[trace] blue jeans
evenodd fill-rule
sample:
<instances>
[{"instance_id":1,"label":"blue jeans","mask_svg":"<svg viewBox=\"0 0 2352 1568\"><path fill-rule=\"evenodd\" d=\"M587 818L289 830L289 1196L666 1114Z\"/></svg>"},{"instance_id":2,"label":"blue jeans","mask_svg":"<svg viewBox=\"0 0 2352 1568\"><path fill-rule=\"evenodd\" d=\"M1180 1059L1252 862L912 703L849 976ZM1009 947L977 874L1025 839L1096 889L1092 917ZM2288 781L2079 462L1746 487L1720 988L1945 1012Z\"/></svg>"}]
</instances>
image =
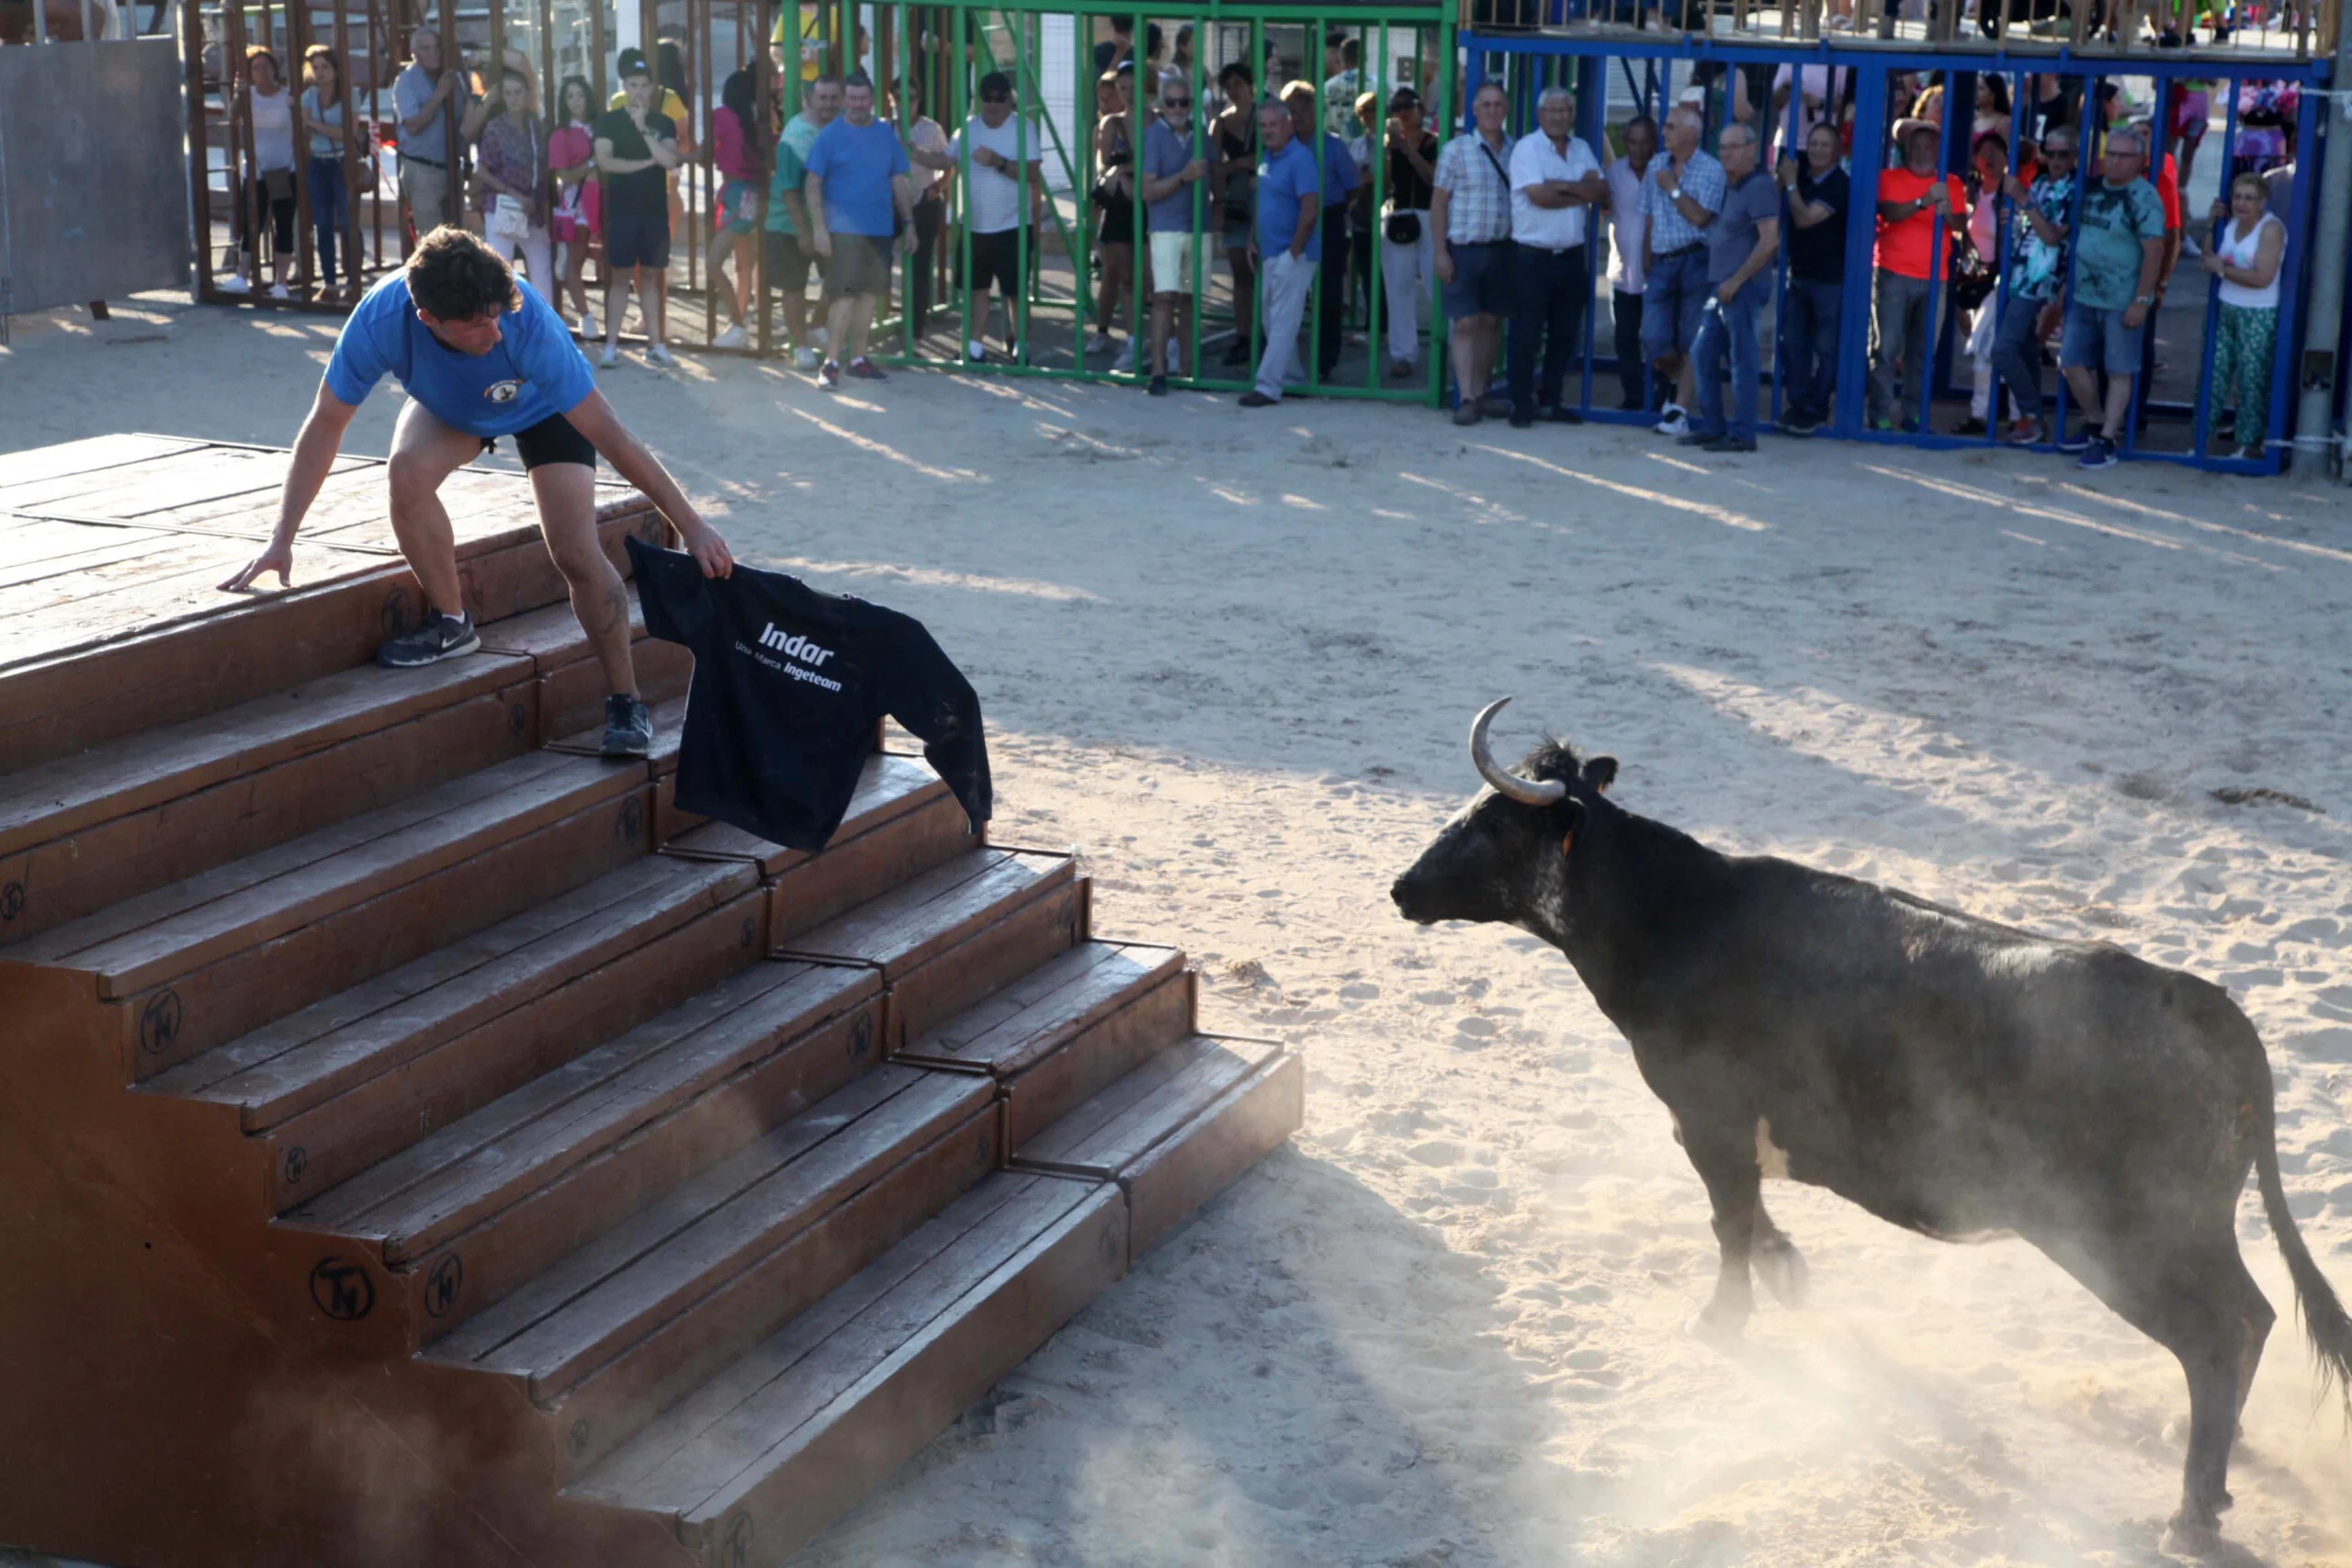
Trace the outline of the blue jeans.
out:
<instances>
[{"instance_id":1,"label":"blue jeans","mask_svg":"<svg viewBox=\"0 0 2352 1568\"><path fill-rule=\"evenodd\" d=\"M1792 417L1804 414L1817 423L1827 419L1836 378L1843 284L1790 278L1788 282L1783 306L1781 363L1785 367L1785 412Z\"/></svg>"},{"instance_id":2,"label":"blue jeans","mask_svg":"<svg viewBox=\"0 0 2352 1568\"><path fill-rule=\"evenodd\" d=\"M338 240L344 230L347 214L345 171L338 158L312 155L308 161L306 179L310 209L315 231L321 285L330 287L334 285ZM356 256L346 268L346 282L356 283Z\"/></svg>"},{"instance_id":3,"label":"blue jeans","mask_svg":"<svg viewBox=\"0 0 2352 1568\"><path fill-rule=\"evenodd\" d=\"M1697 337L1691 351L1699 409L1690 433L1752 444L1757 436L1759 368L1758 316L1767 284L1763 277L1751 278L1726 305L1711 294L1703 303ZM1731 413L1727 423L1722 381L1726 357L1733 384Z\"/></svg>"}]
</instances>

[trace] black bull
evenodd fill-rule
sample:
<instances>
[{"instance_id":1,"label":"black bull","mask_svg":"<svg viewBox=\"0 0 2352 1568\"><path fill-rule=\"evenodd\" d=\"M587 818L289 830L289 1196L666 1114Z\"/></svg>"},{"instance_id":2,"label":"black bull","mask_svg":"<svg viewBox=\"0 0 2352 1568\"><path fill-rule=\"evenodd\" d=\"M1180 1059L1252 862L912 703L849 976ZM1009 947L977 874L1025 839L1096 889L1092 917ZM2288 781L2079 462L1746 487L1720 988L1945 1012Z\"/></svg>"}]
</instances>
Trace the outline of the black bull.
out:
<instances>
[{"instance_id":1,"label":"black bull","mask_svg":"<svg viewBox=\"0 0 2352 1568\"><path fill-rule=\"evenodd\" d=\"M1557 946L1629 1043L1643 1078L1666 1103L1712 1205L1722 1272L1697 1326L1736 1335L1751 1311L1750 1260L1781 1294L1803 1290L1803 1260L1762 1208L1760 1179L1770 1174L1825 1187L1892 1223L1942 1239L2014 1233L2043 1250L2119 1314L2177 1356L2190 1386L2191 1417L2182 1503L2168 1540L2176 1551L2216 1548L2232 1440L2275 1314L2240 1258L2234 1214L2250 1165L2325 1378L2352 1400L2352 1324L2300 1236L2279 1182L2270 1066L2253 1025L2222 988L2101 943L2050 939L1775 857L1729 857L1605 798L1617 764L1550 742L1509 774L1487 755L1485 734L1498 702L1473 725L1473 761L1492 787L1473 800L1393 886L1399 911L1419 924L1452 919L1511 923Z\"/></svg>"}]
</instances>

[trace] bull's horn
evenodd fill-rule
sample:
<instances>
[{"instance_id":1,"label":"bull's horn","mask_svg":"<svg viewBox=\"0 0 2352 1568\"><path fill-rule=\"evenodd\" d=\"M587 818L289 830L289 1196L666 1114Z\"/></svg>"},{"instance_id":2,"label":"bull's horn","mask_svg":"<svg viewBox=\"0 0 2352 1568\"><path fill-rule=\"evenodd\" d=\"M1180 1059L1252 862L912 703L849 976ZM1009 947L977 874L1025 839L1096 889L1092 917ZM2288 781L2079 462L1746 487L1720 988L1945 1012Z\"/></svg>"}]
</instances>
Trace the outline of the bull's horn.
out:
<instances>
[{"instance_id":1,"label":"bull's horn","mask_svg":"<svg viewBox=\"0 0 2352 1568\"><path fill-rule=\"evenodd\" d=\"M1494 716L1512 699L1509 696L1495 701L1480 712L1471 727L1469 740L1472 761L1483 780L1498 793L1517 802L1532 806L1548 806L1558 802L1566 794L1566 783L1556 780L1531 781L1506 771L1495 762L1488 748L1487 732Z\"/></svg>"}]
</instances>

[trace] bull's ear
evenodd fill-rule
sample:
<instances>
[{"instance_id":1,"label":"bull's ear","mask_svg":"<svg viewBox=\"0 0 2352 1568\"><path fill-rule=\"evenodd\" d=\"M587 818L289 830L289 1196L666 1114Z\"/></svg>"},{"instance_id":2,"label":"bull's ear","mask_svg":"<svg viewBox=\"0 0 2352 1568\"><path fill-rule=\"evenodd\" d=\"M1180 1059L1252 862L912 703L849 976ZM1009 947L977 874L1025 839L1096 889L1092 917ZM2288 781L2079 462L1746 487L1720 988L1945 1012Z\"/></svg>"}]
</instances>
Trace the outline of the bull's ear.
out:
<instances>
[{"instance_id":1,"label":"bull's ear","mask_svg":"<svg viewBox=\"0 0 2352 1568\"><path fill-rule=\"evenodd\" d=\"M1597 793L1605 793L1617 775L1618 761L1611 756L1597 756L1585 761L1582 768L1582 780Z\"/></svg>"}]
</instances>

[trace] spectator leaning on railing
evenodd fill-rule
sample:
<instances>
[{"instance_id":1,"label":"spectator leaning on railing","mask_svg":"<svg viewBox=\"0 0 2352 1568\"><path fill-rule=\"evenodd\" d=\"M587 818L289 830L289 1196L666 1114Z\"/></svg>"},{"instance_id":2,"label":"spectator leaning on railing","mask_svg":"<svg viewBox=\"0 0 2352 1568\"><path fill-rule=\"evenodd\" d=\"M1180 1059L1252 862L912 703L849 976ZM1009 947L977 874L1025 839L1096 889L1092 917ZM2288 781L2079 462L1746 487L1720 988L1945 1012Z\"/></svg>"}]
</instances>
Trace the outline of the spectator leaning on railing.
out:
<instances>
[{"instance_id":1,"label":"spectator leaning on railing","mask_svg":"<svg viewBox=\"0 0 2352 1568\"><path fill-rule=\"evenodd\" d=\"M1917 430L1922 387L1948 300L1949 231L1956 231L1965 223L1965 190L1958 176L1939 175L1939 132L1925 121L1903 120L1894 128L1905 163L1881 173L1878 181L1874 290L1867 409L1871 423L1879 429ZM1930 289L1937 294L1937 320L1928 316Z\"/></svg>"},{"instance_id":2,"label":"spectator leaning on railing","mask_svg":"<svg viewBox=\"0 0 2352 1568\"><path fill-rule=\"evenodd\" d=\"M1994 370L2019 411L2006 437L2010 445L2031 446L2050 438L2042 408L2041 353L2060 307L2066 269L2067 231L2072 220L2076 179L2076 132L2064 126L2049 129L2041 146L2041 173L2029 188L2014 175L2006 176L2005 194L2013 210L2012 244L2007 264L2007 300L1996 325L1991 357Z\"/></svg>"},{"instance_id":3,"label":"spectator leaning on railing","mask_svg":"<svg viewBox=\"0 0 2352 1568\"><path fill-rule=\"evenodd\" d=\"M1758 395L1758 319L1771 286L1768 273L1779 255L1780 201L1774 181L1757 167L1760 149L1755 131L1746 125L1726 127L1717 143L1726 181L1722 208L1707 231L1709 294L1692 351L1699 417L1679 442L1721 454L1755 451ZM1727 360L1734 389L1727 415L1722 379Z\"/></svg>"},{"instance_id":4,"label":"spectator leaning on railing","mask_svg":"<svg viewBox=\"0 0 2352 1568\"><path fill-rule=\"evenodd\" d=\"M1574 135L1576 99L1567 87L1545 87L1537 103L1539 131L1515 143L1510 160L1513 271L1509 382L1512 426L1525 429L1539 417L1553 423L1581 423L1581 416L1568 405L1566 382L1572 358L1580 345L1583 311L1593 292L1587 247L1590 212L1608 189L1598 162L1584 141ZM1539 402L1536 364L1540 356L1542 372Z\"/></svg>"},{"instance_id":5,"label":"spectator leaning on railing","mask_svg":"<svg viewBox=\"0 0 2352 1568\"><path fill-rule=\"evenodd\" d=\"M1265 341L1253 388L1238 400L1242 407L1256 408L1276 405L1297 366L1297 341L1307 297L1320 257L1321 183L1314 157L1295 136L1292 111L1276 99L1268 99L1258 107L1258 130L1263 156L1256 182L1257 222L1252 253L1260 272Z\"/></svg>"},{"instance_id":6,"label":"spectator leaning on railing","mask_svg":"<svg viewBox=\"0 0 2352 1568\"><path fill-rule=\"evenodd\" d=\"M1849 176L1840 163L1841 141L1835 125L1820 118L1806 135L1803 157L1782 157L1774 171L1785 197L1788 225L1788 283L1782 308L1781 364L1787 378L1781 428L1792 435L1810 435L1828 420L1837 375L1850 191Z\"/></svg>"},{"instance_id":7,"label":"spectator leaning on railing","mask_svg":"<svg viewBox=\"0 0 2352 1568\"><path fill-rule=\"evenodd\" d=\"M2164 207L2154 186L2143 175L2147 161L2141 133L2128 129L2109 131L2105 144L2101 177L2087 181L2082 194L2071 293L2068 299L2059 363L2072 394L2086 413L2083 427L2058 441L2062 452L2079 452L2082 468L2111 467L2130 409L2143 333L2167 250ZM2104 404L2100 404L2098 378L2102 369L2108 378ZM2092 414L2100 416L2096 430L2089 422Z\"/></svg>"},{"instance_id":8,"label":"spectator leaning on railing","mask_svg":"<svg viewBox=\"0 0 2352 1568\"><path fill-rule=\"evenodd\" d=\"M1479 85L1471 101L1475 129L1449 141L1441 152L1433 184L1430 216L1435 275L1443 286L1443 307L1452 320L1450 351L1458 398L1453 418L1457 425L1475 425L1487 412L1509 413L1509 400L1491 394L1489 378L1500 347L1501 322L1511 314L1510 183L1507 169L1513 144L1503 130L1510 102L1502 84L1491 80Z\"/></svg>"},{"instance_id":9,"label":"spectator leaning on railing","mask_svg":"<svg viewBox=\"0 0 2352 1568\"><path fill-rule=\"evenodd\" d=\"M1622 394L1621 412L1650 410L1647 369L1642 351L1644 264L1646 222L1642 205L1642 186L1658 149L1658 127L1649 116L1636 115L1621 130L1622 155L1613 157L1604 169L1612 254L1611 276L1613 344Z\"/></svg>"},{"instance_id":10,"label":"spectator leaning on railing","mask_svg":"<svg viewBox=\"0 0 2352 1568\"><path fill-rule=\"evenodd\" d=\"M407 204L412 230L418 238L438 225L457 222L460 215L451 202L450 171L455 154L448 133L451 123L465 111L469 95L463 70L443 68L440 34L432 27L419 26L411 32L412 62L395 78L394 99L398 126L400 192Z\"/></svg>"},{"instance_id":11,"label":"spectator leaning on railing","mask_svg":"<svg viewBox=\"0 0 2352 1568\"><path fill-rule=\"evenodd\" d=\"M1724 200L1724 176L1721 164L1701 149L1702 121L1698 109L1684 104L1668 112L1664 130L1667 156L1655 161L1642 194L1645 235L1643 349L1653 368L1678 387L1675 398L1665 403L1656 432L1678 437L1689 433L1688 410L1695 400L1693 370L1689 356L1708 297L1706 230L1713 223Z\"/></svg>"},{"instance_id":12,"label":"spectator leaning on railing","mask_svg":"<svg viewBox=\"0 0 2352 1568\"><path fill-rule=\"evenodd\" d=\"M2199 261L2205 271L2218 280L2219 310L2212 375L2208 384L2215 406L2233 408L2231 435L2245 458L2260 458L2267 428L2268 392L2274 368L2285 224L2267 211L2267 189L2260 175L2240 174L2231 181L2228 205L2214 203L2211 238Z\"/></svg>"}]
</instances>

